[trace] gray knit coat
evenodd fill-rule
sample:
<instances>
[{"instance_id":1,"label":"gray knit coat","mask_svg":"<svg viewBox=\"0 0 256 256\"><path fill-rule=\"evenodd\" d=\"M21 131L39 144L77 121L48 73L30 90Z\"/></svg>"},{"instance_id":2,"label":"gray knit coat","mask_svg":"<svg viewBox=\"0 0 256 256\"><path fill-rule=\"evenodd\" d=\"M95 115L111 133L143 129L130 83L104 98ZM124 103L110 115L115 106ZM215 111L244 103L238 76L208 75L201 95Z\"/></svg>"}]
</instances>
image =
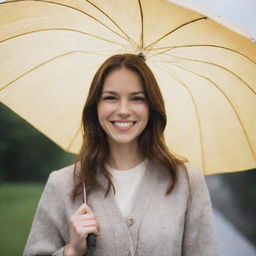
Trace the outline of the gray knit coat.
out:
<instances>
[{"instance_id":1,"label":"gray knit coat","mask_svg":"<svg viewBox=\"0 0 256 256\"><path fill-rule=\"evenodd\" d=\"M152 161L148 161L145 175L139 188L129 217L125 220L120 212L112 191L105 197L105 191L98 189L88 195L88 202L101 226L100 236L97 236L97 243L95 249L85 255L106 256L218 256L217 249L215 230L210 199L205 181L199 169L190 164L186 164L189 176L188 180L183 167L179 166L179 177L177 185L171 194L167 195L165 193L170 181L170 177L167 171L155 165ZM74 166L69 166L58 171L54 171L50 175L41 197L23 255L25 256L46 255L62 256L65 245L69 243L69 219L83 202L82 195L73 201L69 198L73 185L73 172ZM97 176L102 185L106 185L106 179L101 175Z\"/></svg>"}]
</instances>

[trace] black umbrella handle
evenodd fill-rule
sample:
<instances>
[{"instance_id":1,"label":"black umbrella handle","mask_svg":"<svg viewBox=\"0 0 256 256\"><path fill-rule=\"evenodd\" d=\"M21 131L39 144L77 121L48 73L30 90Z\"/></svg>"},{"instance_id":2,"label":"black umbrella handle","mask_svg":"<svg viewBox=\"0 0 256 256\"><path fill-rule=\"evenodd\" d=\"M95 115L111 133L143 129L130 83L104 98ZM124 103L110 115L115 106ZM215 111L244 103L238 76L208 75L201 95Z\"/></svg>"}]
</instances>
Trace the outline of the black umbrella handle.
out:
<instances>
[{"instance_id":1,"label":"black umbrella handle","mask_svg":"<svg viewBox=\"0 0 256 256\"><path fill-rule=\"evenodd\" d=\"M96 245L96 235L94 233L90 233L90 235L89 233L86 239L87 241L87 245L89 249L92 248L94 248Z\"/></svg>"}]
</instances>

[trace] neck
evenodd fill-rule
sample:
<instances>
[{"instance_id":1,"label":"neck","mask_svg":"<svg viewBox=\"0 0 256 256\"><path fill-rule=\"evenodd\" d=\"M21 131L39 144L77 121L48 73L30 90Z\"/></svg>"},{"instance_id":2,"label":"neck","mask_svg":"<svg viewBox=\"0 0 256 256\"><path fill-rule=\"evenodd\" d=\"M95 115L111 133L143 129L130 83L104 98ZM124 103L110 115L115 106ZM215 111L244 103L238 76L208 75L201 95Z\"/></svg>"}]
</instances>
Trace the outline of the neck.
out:
<instances>
[{"instance_id":1,"label":"neck","mask_svg":"<svg viewBox=\"0 0 256 256\"><path fill-rule=\"evenodd\" d=\"M123 170L129 169L134 167L140 163L144 158L142 153L139 149L137 143L129 144L130 145L124 144L119 144L111 143L110 148L110 156L108 162L109 166L114 169Z\"/></svg>"}]
</instances>

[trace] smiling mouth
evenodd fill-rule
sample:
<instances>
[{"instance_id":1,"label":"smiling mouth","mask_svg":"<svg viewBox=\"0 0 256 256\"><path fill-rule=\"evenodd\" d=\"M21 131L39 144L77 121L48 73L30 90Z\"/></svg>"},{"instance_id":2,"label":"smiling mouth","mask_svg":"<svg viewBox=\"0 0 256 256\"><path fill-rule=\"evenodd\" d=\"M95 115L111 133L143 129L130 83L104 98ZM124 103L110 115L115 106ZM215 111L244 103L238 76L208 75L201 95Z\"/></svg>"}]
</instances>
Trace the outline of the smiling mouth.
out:
<instances>
[{"instance_id":1,"label":"smiling mouth","mask_svg":"<svg viewBox=\"0 0 256 256\"><path fill-rule=\"evenodd\" d=\"M132 127L137 121L122 122L114 121L109 121L115 126L121 128L125 128Z\"/></svg>"}]
</instances>

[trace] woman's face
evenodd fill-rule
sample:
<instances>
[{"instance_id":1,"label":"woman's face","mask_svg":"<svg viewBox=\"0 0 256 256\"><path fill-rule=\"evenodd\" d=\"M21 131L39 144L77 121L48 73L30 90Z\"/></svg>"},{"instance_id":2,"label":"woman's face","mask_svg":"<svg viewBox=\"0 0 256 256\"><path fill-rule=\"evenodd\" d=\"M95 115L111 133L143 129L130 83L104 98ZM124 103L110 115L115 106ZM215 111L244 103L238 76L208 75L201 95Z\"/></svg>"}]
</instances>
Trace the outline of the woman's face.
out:
<instances>
[{"instance_id":1,"label":"woman's face","mask_svg":"<svg viewBox=\"0 0 256 256\"><path fill-rule=\"evenodd\" d=\"M142 84L139 75L135 72L125 68L121 68L111 72L106 78L104 83L102 93L97 108L99 123L107 135L110 146L114 143L121 144L137 143L138 137L147 125L149 113L148 106Z\"/></svg>"}]
</instances>

